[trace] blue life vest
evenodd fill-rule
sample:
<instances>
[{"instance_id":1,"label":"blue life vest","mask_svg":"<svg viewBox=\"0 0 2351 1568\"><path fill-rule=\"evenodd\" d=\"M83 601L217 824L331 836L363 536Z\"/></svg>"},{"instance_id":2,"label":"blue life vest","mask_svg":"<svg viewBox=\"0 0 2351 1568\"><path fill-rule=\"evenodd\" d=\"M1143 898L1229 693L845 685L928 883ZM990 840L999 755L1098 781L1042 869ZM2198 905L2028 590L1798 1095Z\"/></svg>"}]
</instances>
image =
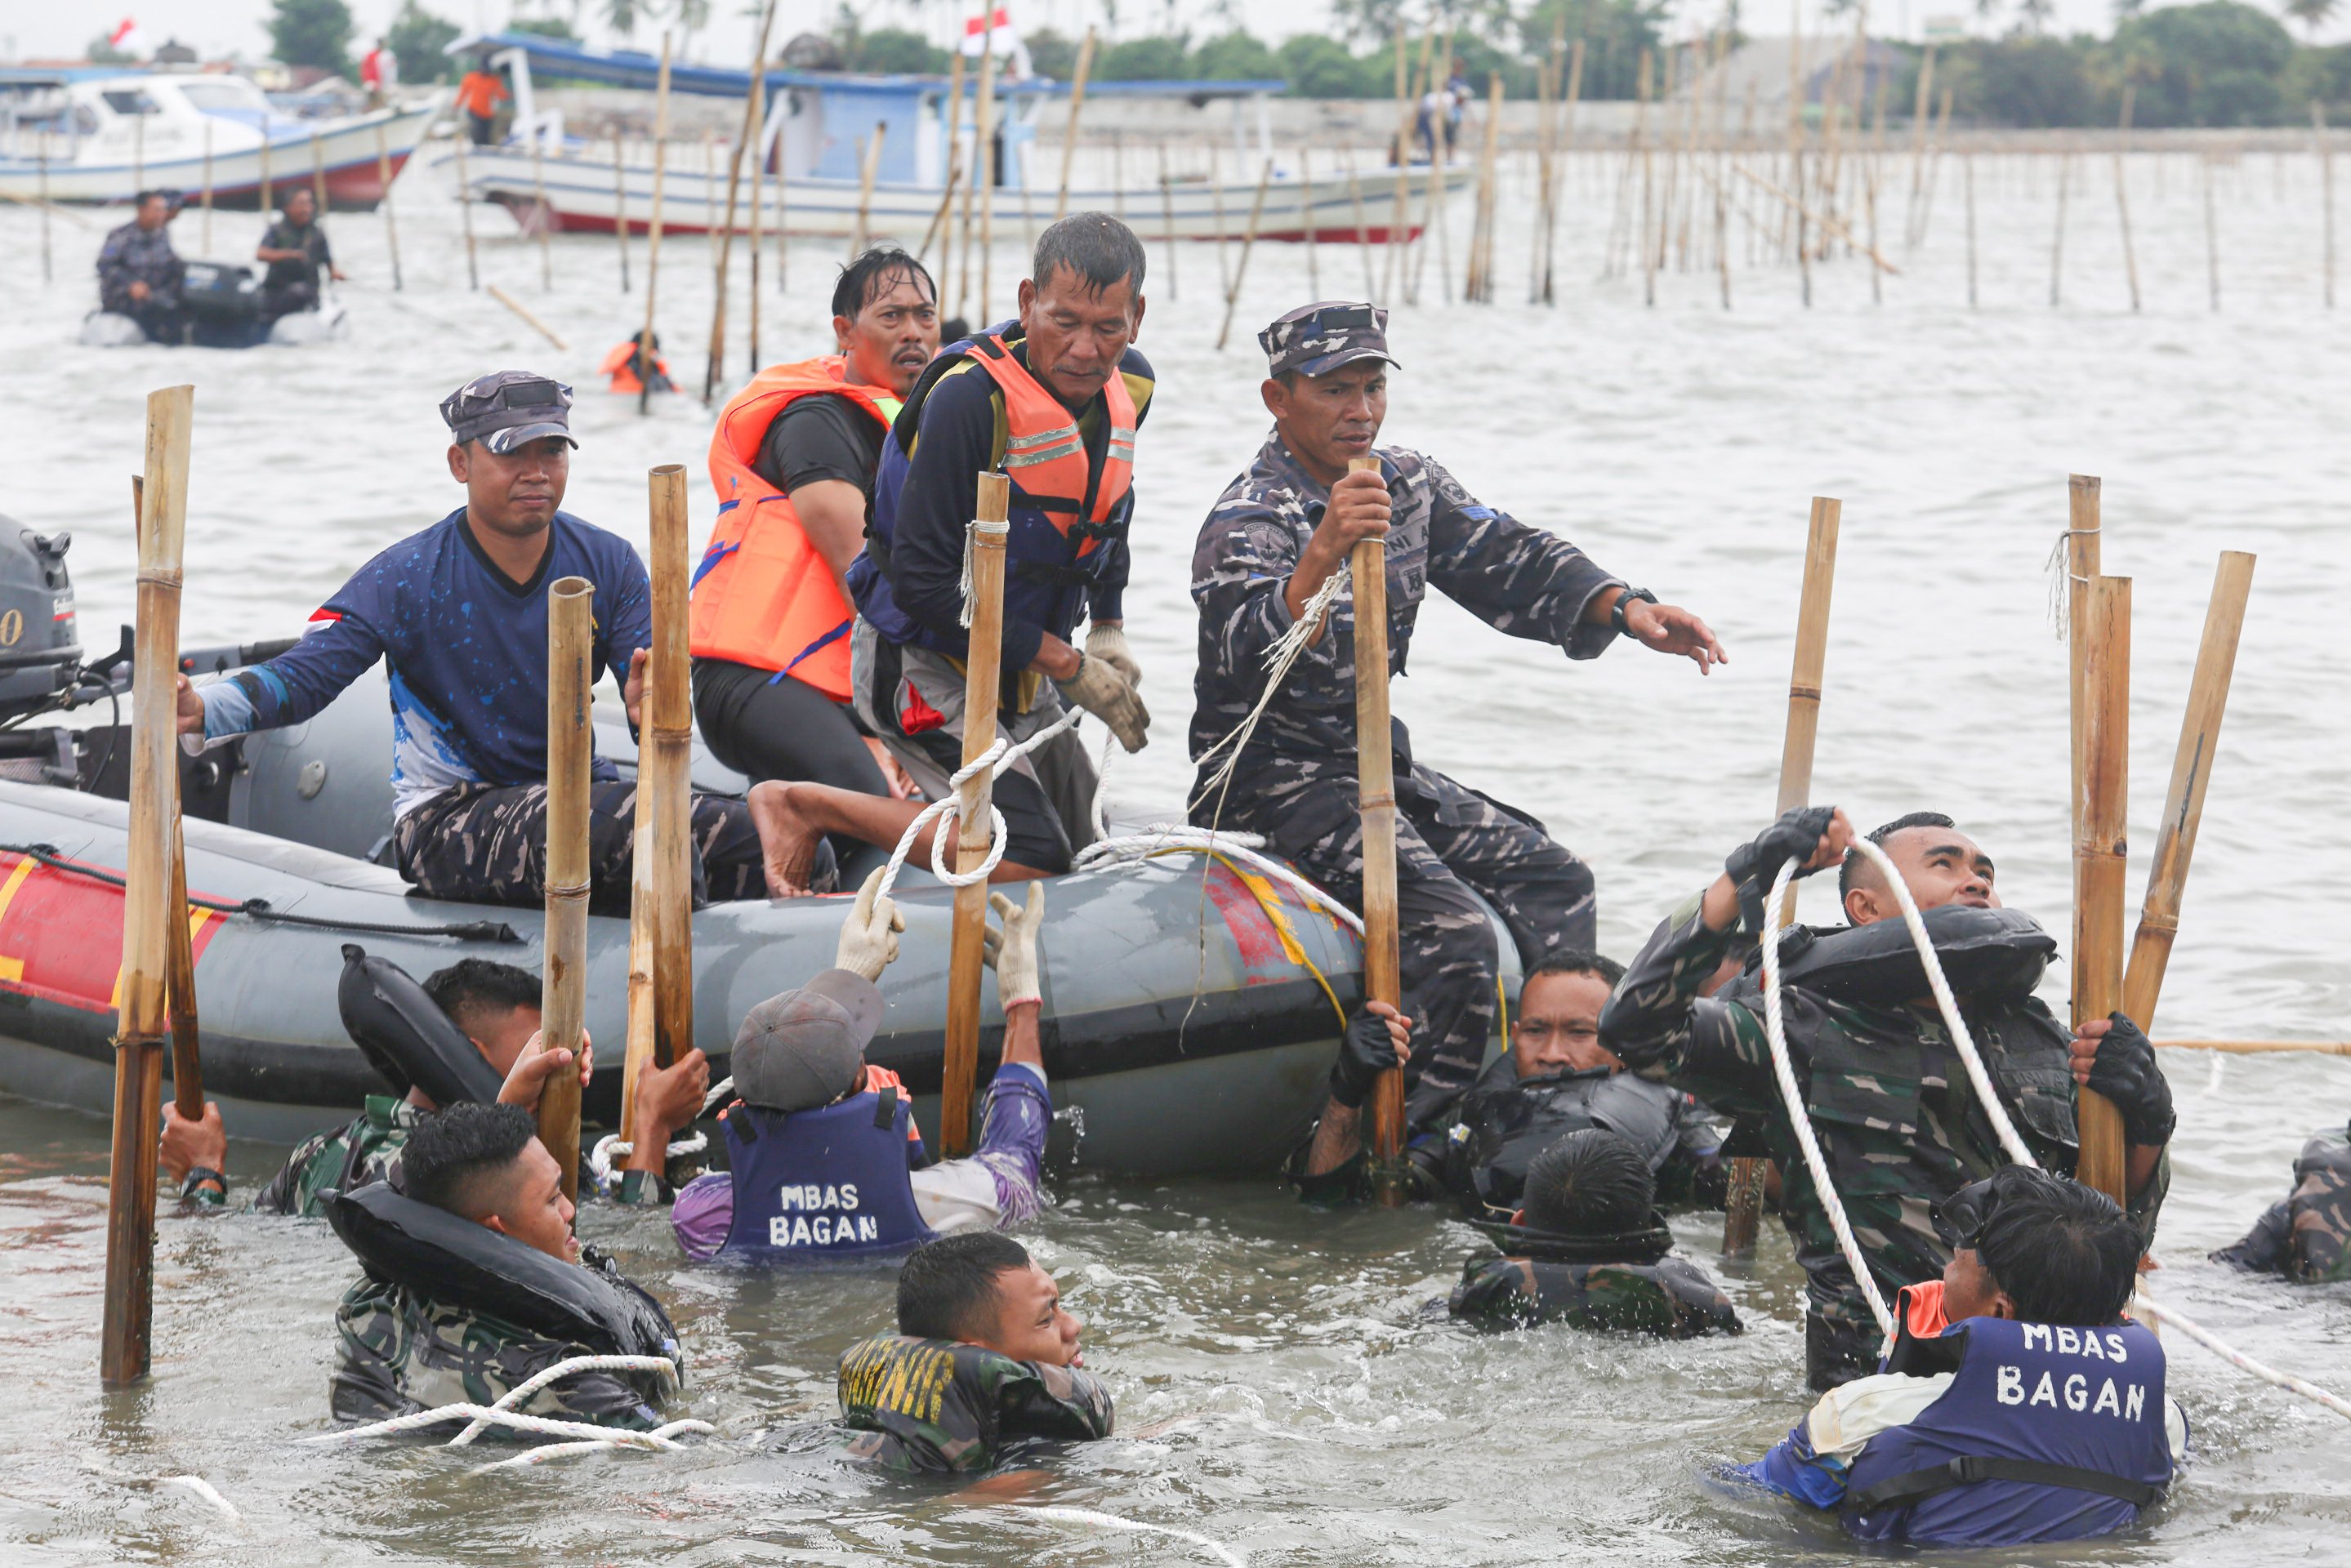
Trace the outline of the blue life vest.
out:
<instances>
[{"instance_id":1,"label":"blue life vest","mask_svg":"<svg viewBox=\"0 0 2351 1568\"><path fill-rule=\"evenodd\" d=\"M857 1094L836 1105L787 1115L736 1104L720 1121L730 1154L733 1210L723 1252L762 1262L795 1262L903 1253L934 1238L916 1206L908 1167L910 1105L893 1088Z\"/></svg>"},{"instance_id":2,"label":"blue life vest","mask_svg":"<svg viewBox=\"0 0 2351 1568\"><path fill-rule=\"evenodd\" d=\"M1139 385L1145 403L1152 383L1140 358L1130 351L1102 392L1107 430L1100 453L1088 451L1074 416L1030 376L1005 344L1019 328L1009 319L986 331L944 347L911 392L883 444L873 488L866 545L846 576L858 612L890 643L925 647L960 659L965 639L934 634L895 601L892 553L900 501L928 397L942 376L964 360L976 362L967 373L987 375L1005 401L1007 445L994 462L1012 480L1007 545L1006 616L1042 626L1066 640L1086 612L1097 546L1124 538L1132 509L1131 475Z\"/></svg>"},{"instance_id":3,"label":"blue life vest","mask_svg":"<svg viewBox=\"0 0 2351 1568\"><path fill-rule=\"evenodd\" d=\"M1904 1323L1886 1370L1918 1375L1955 1371L1949 1388L1912 1421L1872 1438L1850 1467L1843 1513L1845 1528L1861 1538L1979 1547L2087 1538L2126 1528L2160 1496L2174 1474L2166 1426L2164 1352L2152 1332L2136 1323L2093 1329L1981 1318L1965 1320L1934 1339L1917 1339Z\"/></svg>"}]
</instances>

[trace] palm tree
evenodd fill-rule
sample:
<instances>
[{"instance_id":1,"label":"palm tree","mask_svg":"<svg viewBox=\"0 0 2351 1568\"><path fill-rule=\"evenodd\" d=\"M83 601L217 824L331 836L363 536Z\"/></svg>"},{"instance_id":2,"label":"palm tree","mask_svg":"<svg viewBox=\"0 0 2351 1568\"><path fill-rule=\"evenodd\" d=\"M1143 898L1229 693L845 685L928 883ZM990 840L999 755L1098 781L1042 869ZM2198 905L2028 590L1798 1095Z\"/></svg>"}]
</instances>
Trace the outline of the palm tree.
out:
<instances>
[{"instance_id":1,"label":"palm tree","mask_svg":"<svg viewBox=\"0 0 2351 1568\"><path fill-rule=\"evenodd\" d=\"M2315 33L2331 19L2338 7L2339 0L2282 0L2282 9L2288 17L2304 25L2314 41Z\"/></svg>"}]
</instances>

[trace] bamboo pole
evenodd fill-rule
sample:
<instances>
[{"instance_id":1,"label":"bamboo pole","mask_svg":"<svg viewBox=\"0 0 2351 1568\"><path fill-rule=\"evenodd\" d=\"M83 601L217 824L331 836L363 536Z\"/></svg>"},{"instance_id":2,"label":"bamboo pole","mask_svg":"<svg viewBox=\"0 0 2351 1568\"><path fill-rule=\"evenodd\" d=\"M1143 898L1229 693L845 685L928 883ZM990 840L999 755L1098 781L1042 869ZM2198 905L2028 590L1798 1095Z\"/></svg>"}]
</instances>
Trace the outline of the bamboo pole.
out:
<instances>
[{"instance_id":1,"label":"bamboo pole","mask_svg":"<svg viewBox=\"0 0 2351 1568\"><path fill-rule=\"evenodd\" d=\"M150 1366L154 1221L163 1044L168 1021L172 804L178 753L174 716L182 561L193 388L181 385L149 394L138 567L129 815L110 1178L100 1372L107 1387L124 1387L145 1378Z\"/></svg>"},{"instance_id":2,"label":"bamboo pole","mask_svg":"<svg viewBox=\"0 0 2351 1568\"><path fill-rule=\"evenodd\" d=\"M1954 103L1954 89L1947 85L1942 93L1939 111L1930 155L1926 189L1918 217L1918 242L1923 243L1930 223L1935 197L1938 190L1940 161L1949 140L1949 125Z\"/></svg>"},{"instance_id":3,"label":"bamboo pole","mask_svg":"<svg viewBox=\"0 0 2351 1568\"><path fill-rule=\"evenodd\" d=\"M2113 156L2113 170L2126 271L2133 313L2139 313L2141 306L2140 290L2135 258L2125 176L2125 158L2135 96L2135 85L2126 84L2123 93L2119 130Z\"/></svg>"},{"instance_id":4,"label":"bamboo pole","mask_svg":"<svg viewBox=\"0 0 2351 1568\"><path fill-rule=\"evenodd\" d=\"M1401 1006L1400 956L1396 882L1396 814L1393 776L1393 728L1390 718L1387 601L1384 539L1358 540L1350 554L1363 865L1364 1000ZM1401 1068L1383 1071L1371 1095L1371 1148L1375 1188L1383 1206L1401 1206L1409 1195L1409 1182L1402 1165L1405 1092ZM1349 472L1378 471L1376 456L1349 460Z\"/></svg>"},{"instance_id":5,"label":"bamboo pole","mask_svg":"<svg viewBox=\"0 0 2351 1568\"><path fill-rule=\"evenodd\" d=\"M2351 1056L2351 1041L2335 1042L2301 1041L2232 1041L2192 1040L2159 1040L2152 1042L2159 1049L2198 1050L2242 1054L2301 1052Z\"/></svg>"},{"instance_id":6,"label":"bamboo pole","mask_svg":"<svg viewBox=\"0 0 2351 1568\"><path fill-rule=\"evenodd\" d=\"M770 0L763 10L745 100L740 131L730 151L724 225L720 234L715 271L715 300L703 397L706 405L712 400L722 369L731 257L744 154L753 143L760 141L762 104L767 57L766 50L778 3ZM755 171L751 205L755 213L760 199L757 175ZM752 249L756 254L756 223Z\"/></svg>"},{"instance_id":7,"label":"bamboo pole","mask_svg":"<svg viewBox=\"0 0 2351 1568\"><path fill-rule=\"evenodd\" d=\"M1413 281L1406 298L1417 305L1429 247L1425 237L1434 229L1440 275L1440 298L1446 303L1451 303L1449 231L1449 204L1445 179L1453 161L1452 130L1449 112L1441 109L1432 119L1432 148L1431 165L1422 209L1423 242L1415 261ZM1436 73L1429 78L1428 91L1433 94L1445 83L1446 103L1449 103L1455 32L1448 27L1444 36Z\"/></svg>"},{"instance_id":8,"label":"bamboo pole","mask_svg":"<svg viewBox=\"0 0 2351 1568\"><path fill-rule=\"evenodd\" d=\"M762 313L760 292L760 244L762 236L763 190L768 155L765 133L766 117L764 85L764 66L755 74L753 119L756 141L750 176L750 195L747 202L747 373L755 377L760 367L759 340Z\"/></svg>"},{"instance_id":9,"label":"bamboo pole","mask_svg":"<svg viewBox=\"0 0 2351 1568\"><path fill-rule=\"evenodd\" d=\"M1534 220L1530 232L1531 245L1529 303L1543 303L1544 242L1555 193L1554 182L1558 109L1563 64L1564 11L1555 15L1552 33L1537 74L1538 111L1536 152L1537 196Z\"/></svg>"},{"instance_id":10,"label":"bamboo pole","mask_svg":"<svg viewBox=\"0 0 2351 1568\"><path fill-rule=\"evenodd\" d=\"M1557 186L1564 182L1566 158L1571 154L1585 56L1585 40L1579 36L1573 43L1568 67L1568 82L1555 157L1556 172L1553 193L1545 209L1542 275L1542 303L1555 304L1554 275L1557 229L1561 201Z\"/></svg>"},{"instance_id":11,"label":"bamboo pole","mask_svg":"<svg viewBox=\"0 0 2351 1568\"><path fill-rule=\"evenodd\" d=\"M624 296L631 291L629 237L629 222L627 209L624 144L621 129L616 119L612 128L614 165L615 216L614 228L619 254L621 285Z\"/></svg>"},{"instance_id":12,"label":"bamboo pole","mask_svg":"<svg viewBox=\"0 0 2351 1568\"><path fill-rule=\"evenodd\" d=\"M2217 314L2220 308L2220 278L2217 243L2217 230L2212 185L2212 159L2209 153L2199 160L2202 174L2202 194L2208 252L2208 275L2210 308Z\"/></svg>"},{"instance_id":13,"label":"bamboo pole","mask_svg":"<svg viewBox=\"0 0 2351 1568\"><path fill-rule=\"evenodd\" d=\"M2249 553L2230 551L2220 554L2144 898L2123 984L2123 1010L2143 1031L2150 1029L2179 923L2179 909L2214 762L2256 557Z\"/></svg>"},{"instance_id":14,"label":"bamboo pole","mask_svg":"<svg viewBox=\"0 0 2351 1568\"><path fill-rule=\"evenodd\" d=\"M530 312L498 286L491 284L487 290L491 296L544 337L559 351L568 351L568 346L563 339L542 323Z\"/></svg>"},{"instance_id":15,"label":"bamboo pole","mask_svg":"<svg viewBox=\"0 0 2351 1568\"><path fill-rule=\"evenodd\" d=\"M212 245L212 220L214 202L213 125L210 117L205 117L203 129L201 208L203 216L200 244L204 251L209 254ZM45 204L47 196L47 132L43 132L42 194ZM47 223L45 206L43 221L45 280L47 276Z\"/></svg>"},{"instance_id":16,"label":"bamboo pole","mask_svg":"<svg viewBox=\"0 0 2351 1568\"><path fill-rule=\"evenodd\" d=\"M259 162L259 181L257 210L264 217L273 207L272 145L265 118L262 139L258 148Z\"/></svg>"},{"instance_id":17,"label":"bamboo pole","mask_svg":"<svg viewBox=\"0 0 2351 1568\"><path fill-rule=\"evenodd\" d=\"M590 888L589 824L592 738L590 691L593 681L593 585L584 578L568 576L554 582L549 589L548 701L544 971L542 975L541 1049L580 1052L583 1047L587 918ZM565 1198L577 1202L581 1097L578 1071L567 1068L545 1079L538 1111L538 1137L559 1164Z\"/></svg>"},{"instance_id":18,"label":"bamboo pole","mask_svg":"<svg viewBox=\"0 0 2351 1568\"><path fill-rule=\"evenodd\" d=\"M1065 132L1054 214L1057 223L1066 216L1072 163L1081 114L1097 44L1096 29L1090 26L1082 41L1073 74L1071 104ZM1163 171L1165 162L1165 147L1161 151Z\"/></svg>"},{"instance_id":19,"label":"bamboo pole","mask_svg":"<svg viewBox=\"0 0 2351 1568\"><path fill-rule=\"evenodd\" d=\"M1348 155L1347 172L1348 190L1364 278L1365 301L1371 301L1375 293L1366 213L1358 171L1354 162L1353 153L1351 149Z\"/></svg>"},{"instance_id":20,"label":"bamboo pole","mask_svg":"<svg viewBox=\"0 0 2351 1568\"><path fill-rule=\"evenodd\" d=\"M403 288L397 230L392 198L392 173L383 124L379 120L374 128L380 187L380 203L384 218L393 289L398 292Z\"/></svg>"},{"instance_id":21,"label":"bamboo pole","mask_svg":"<svg viewBox=\"0 0 2351 1568\"><path fill-rule=\"evenodd\" d=\"M655 380L654 327L661 242L665 227L665 178L671 88L671 38L664 33L657 78L655 126L653 148L655 159L650 212L648 215L647 296L644 325L637 339L641 369L639 403L641 417L648 411L651 391Z\"/></svg>"},{"instance_id":22,"label":"bamboo pole","mask_svg":"<svg viewBox=\"0 0 2351 1568\"><path fill-rule=\"evenodd\" d=\"M1217 344L1217 350L1222 351L1227 346L1237 303L1260 220L1273 166L1272 159L1270 154L1264 161L1243 236L1243 243L1226 297L1224 317Z\"/></svg>"},{"instance_id":23,"label":"bamboo pole","mask_svg":"<svg viewBox=\"0 0 2351 1568\"><path fill-rule=\"evenodd\" d=\"M2332 155L2323 103L2314 96L2311 107L2320 173L2323 240L2323 296L2325 308L2332 310L2335 306L2335 263L2334 184L2332 175Z\"/></svg>"},{"instance_id":24,"label":"bamboo pole","mask_svg":"<svg viewBox=\"0 0 2351 1568\"><path fill-rule=\"evenodd\" d=\"M2073 1021L2076 1028L2121 1009L2123 998L2129 668L2131 631L2131 579L2100 575L2089 587L2089 639L2075 654L2083 667L2089 722L2085 767L2084 836L2075 845ZM2100 1095L2083 1087L2077 1094L2078 1179L2121 1203L2126 1201L2124 1139L2119 1111Z\"/></svg>"},{"instance_id":25,"label":"bamboo pole","mask_svg":"<svg viewBox=\"0 0 2351 1568\"><path fill-rule=\"evenodd\" d=\"M176 761L171 772L172 889L169 906L167 997L171 1023L174 1105L183 1118L195 1121L203 1116L204 1098L199 1045L200 1040L193 950L193 922L186 892L185 858L182 826L179 771ZM135 541L144 529L143 475L131 476Z\"/></svg>"},{"instance_id":26,"label":"bamboo pole","mask_svg":"<svg viewBox=\"0 0 2351 1568\"><path fill-rule=\"evenodd\" d=\"M2086 834L2085 806L2090 716L2085 652L2091 635L2091 585L2100 572L2102 552L2101 482L2096 476L2074 474L2068 480L2069 515L2066 535L2066 639L2069 649L2069 724L2071 760L2071 841L2077 854Z\"/></svg>"},{"instance_id":27,"label":"bamboo pole","mask_svg":"<svg viewBox=\"0 0 2351 1568\"><path fill-rule=\"evenodd\" d=\"M949 174L939 212L934 218L942 248L941 263L935 273L943 305L956 255L954 222L955 200L965 171L961 130L961 108L966 70L964 57L959 48L952 53L949 85L945 111L949 150ZM929 241L927 234L922 250L927 251Z\"/></svg>"},{"instance_id":28,"label":"bamboo pole","mask_svg":"<svg viewBox=\"0 0 2351 1568\"><path fill-rule=\"evenodd\" d=\"M987 206L992 211L994 190L994 168L987 118L991 107L990 93L993 73L993 23L983 35L983 49L979 63L979 78L974 85L974 141L960 216L959 249L956 298L957 315L966 315L970 299L975 209L984 191ZM984 300L979 318L984 320Z\"/></svg>"},{"instance_id":29,"label":"bamboo pole","mask_svg":"<svg viewBox=\"0 0 2351 1568\"><path fill-rule=\"evenodd\" d=\"M1393 150L1396 172L1393 211L1382 275L1381 297L1393 306L1398 284L1398 258L1407 221L1414 117L1410 93L1411 77L1407 56L1408 32L1399 11L1394 46L1394 76L1399 121ZM1426 60L1429 47L1425 43L1423 54Z\"/></svg>"},{"instance_id":30,"label":"bamboo pole","mask_svg":"<svg viewBox=\"0 0 2351 1568\"><path fill-rule=\"evenodd\" d=\"M2062 150L2058 154L2058 179L2055 223L2053 240L2050 301L2053 309L2060 305L2062 295L2062 260L2069 190L2070 155Z\"/></svg>"},{"instance_id":31,"label":"bamboo pole","mask_svg":"<svg viewBox=\"0 0 2351 1568\"><path fill-rule=\"evenodd\" d=\"M1917 83L1913 124L1913 168L1905 227L1906 249L1915 247L1920 238L1920 208L1925 179L1927 135L1932 100L1931 88L1937 45L1929 42L1924 53Z\"/></svg>"},{"instance_id":32,"label":"bamboo pole","mask_svg":"<svg viewBox=\"0 0 2351 1568\"><path fill-rule=\"evenodd\" d=\"M1492 304L1496 220L1499 195L1497 186L1499 130L1505 84L1499 69L1489 74L1488 115L1480 161L1479 214L1473 225L1471 250L1475 286L1471 286L1469 274L1465 274L1464 300Z\"/></svg>"},{"instance_id":33,"label":"bamboo pole","mask_svg":"<svg viewBox=\"0 0 2351 1568\"><path fill-rule=\"evenodd\" d=\"M314 198L314 222L323 222L328 211L328 198L321 138L314 128L309 134L312 172L312 188Z\"/></svg>"},{"instance_id":34,"label":"bamboo pole","mask_svg":"<svg viewBox=\"0 0 2351 1568\"><path fill-rule=\"evenodd\" d=\"M1176 274L1178 252L1166 144L1163 140L1156 148L1161 194L1168 289L1167 297L1172 302L1176 299Z\"/></svg>"},{"instance_id":35,"label":"bamboo pole","mask_svg":"<svg viewBox=\"0 0 2351 1568\"><path fill-rule=\"evenodd\" d=\"M864 251L869 242L871 206L883 131L883 126L878 121L861 147L859 199L849 259L852 261Z\"/></svg>"},{"instance_id":36,"label":"bamboo pole","mask_svg":"<svg viewBox=\"0 0 2351 1568\"><path fill-rule=\"evenodd\" d=\"M531 143L535 203L533 228L536 232L542 265L542 291L551 293L551 234L555 222L555 216L546 191L543 165L543 139L535 130Z\"/></svg>"},{"instance_id":37,"label":"bamboo pole","mask_svg":"<svg viewBox=\"0 0 2351 1568\"><path fill-rule=\"evenodd\" d=\"M968 633L963 762L967 767L987 753L995 742L999 694L1001 640L1009 481L1000 473L982 472L977 478L975 516L969 537L972 623ZM941 1133L946 1158L968 1154L972 1144L971 1120L977 1058L981 981L987 904L987 883L983 879L956 889L954 903L943 1069ZM983 769L962 785L959 802L958 873L972 873L984 862L989 844L993 771Z\"/></svg>"},{"instance_id":38,"label":"bamboo pole","mask_svg":"<svg viewBox=\"0 0 2351 1568\"><path fill-rule=\"evenodd\" d=\"M789 255L788 238L789 131L789 115L778 127L775 158L777 177L776 183L775 224L776 276L779 294L789 291L788 261Z\"/></svg>"},{"instance_id":39,"label":"bamboo pole","mask_svg":"<svg viewBox=\"0 0 2351 1568\"><path fill-rule=\"evenodd\" d=\"M1299 186L1302 224L1302 244L1306 253L1310 297L1318 300L1322 297L1319 279L1319 228L1316 218L1312 182L1309 163L1310 145L1301 143L1299 152Z\"/></svg>"},{"instance_id":40,"label":"bamboo pole","mask_svg":"<svg viewBox=\"0 0 2351 1568\"><path fill-rule=\"evenodd\" d=\"M916 259L920 260L925 255L934 238L941 236L943 230L947 230L938 273L942 278L946 275L952 258L951 231L946 223L947 214L952 211L954 200L961 180L960 148L959 143L951 151L949 173L941 198L916 253Z\"/></svg>"},{"instance_id":41,"label":"bamboo pole","mask_svg":"<svg viewBox=\"0 0 2351 1568\"><path fill-rule=\"evenodd\" d=\"M979 255L978 286L974 320L984 323L989 319L989 302L992 293L993 212L999 181L995 145L997 130L996 60L992 53L993 25L985 36L977 107L975 161L976 173L975 187L986 192L979 203ZM872 138L873 162L877 165L883 129L877 124ZM869 171L863 183L870 193L873 178Z\"/></svg>"},{"instance_id":42,"label":"bamboo pole","mask_svg":"<svg viewBox=\"0 0 2351 1568\"><path fill-rule=\"evenodd\" d=\"M466 136L461 132L454 140L455 153L456 179L470 287L477 292L480 288L475 236L471 214L472 202L466 169Z\"/></svg>"}]
</instances>

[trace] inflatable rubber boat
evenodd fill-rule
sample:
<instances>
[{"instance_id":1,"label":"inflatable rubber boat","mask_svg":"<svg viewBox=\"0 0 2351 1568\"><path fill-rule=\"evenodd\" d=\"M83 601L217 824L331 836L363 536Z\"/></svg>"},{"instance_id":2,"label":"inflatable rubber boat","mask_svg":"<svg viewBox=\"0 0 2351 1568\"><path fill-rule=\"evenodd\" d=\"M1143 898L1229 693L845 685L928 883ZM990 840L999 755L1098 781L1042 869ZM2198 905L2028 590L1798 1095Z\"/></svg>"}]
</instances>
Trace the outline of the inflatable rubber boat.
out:
<instances>
[{"instance_id":1,"label":"inflatable rubber boat","mask_svg":"<svg viewBox=\"0 0 2351 1568\"><path fill-rule=\"evenodd\" d=\"M189 309L187 346L243 349L261 346L298 347L348 338L349 313L330 291L323 294L316 309L291 312L266 322L262 319L260 281L253 267L242 264L192 261L187 264L184 298ZM81 346L102 348L137 347L152 342L143 327L132 317L101 310L87 314L77 336Z\"/></svg>"}]
</instances>

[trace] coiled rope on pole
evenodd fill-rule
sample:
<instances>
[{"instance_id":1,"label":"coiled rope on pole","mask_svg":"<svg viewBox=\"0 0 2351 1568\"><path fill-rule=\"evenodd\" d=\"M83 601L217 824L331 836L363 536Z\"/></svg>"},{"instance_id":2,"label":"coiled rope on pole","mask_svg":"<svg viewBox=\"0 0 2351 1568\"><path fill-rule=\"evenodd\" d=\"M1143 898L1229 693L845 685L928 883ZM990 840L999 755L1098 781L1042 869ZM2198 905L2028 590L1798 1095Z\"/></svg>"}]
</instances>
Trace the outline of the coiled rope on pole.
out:
<instances>
[{"instance_id":1,"label":"coiled rope on pole","mask_svg":"<svg viewBox=\"0 0 2351 1568\"><path fill-rule=\"evenodd\" d=\"M668 1450L683 1447L674 1439L681 1433L714 1434L716 1428L705 1421L683 1418L645 1432L530 1415L517 1407L546 1386L565 1377L588 1371L656 1371L674 1386L678 1379L676 1365L668 1357L611 1355L571 1357L549 1366L506 1394L493 1405L457 1403L299 1439L308 1444L346 1443L370 1438L391 1437L465 1418L468 1423L446 1446L469 1446L483 1430L494 1426L522 1433L570 1439L556 1448L565 1454L622 1449ZM524 1459L543 1457L538 1450ZM509 1460L485 1469L503 1468Z\"/></svg>"},{"instance_id":2,"label":"coiled rope on pole","mask_svg":"<svg viewBox=\"0 0 2351 1568\"><path fill-rule=\"evenodd\" d=\"M1000 735L980 757L958 769L950 778L943 797L929 804L907 825L885 867L876 898L889 896L924 827L941 817L960 825L960 788L969 779L1020 759L1075 725L1084 711L1072 706L1061 718L1019 743L1008 742ZM971 872L950 871L946 861L951 836L944 825L934 837L931 869L943 885L957 888L985 881L1004 857L1008 827L1000 812L991 803L991 839L987 857Z\"/></svg>"},{"instance_id":3,"label":"coiled rope on pole","mask_svg":"<svg viewBox=\"0 0 2351 1568\"><path fill-rule=\"evenodd\" d=\"M1894 1321L1870 1272L1833 1184L1790 1063L1784 1033L1778 954L1781 916L1798 863L1792 859L1782 866L1768 896L1762 961L1767 1033L1776 1076L1787 1112L1815 1187L1846 1262L1862 1288L1883 1332L1892 1336ZM1890 857L1876 844L1857 838L1854 847L1877 865L1896 897L1936 1000L1983 1109L2012 1163L2042 1169L2010 1119L1964 1022L1916 903ZM2133 1308L2173 1328L2248 1375L2351 1418L2351 1402L2293 1375L2280 1372L2236 1349L2174 1308L2157 1303L2140 1285Z\"/></svg>"}]
</instances>

